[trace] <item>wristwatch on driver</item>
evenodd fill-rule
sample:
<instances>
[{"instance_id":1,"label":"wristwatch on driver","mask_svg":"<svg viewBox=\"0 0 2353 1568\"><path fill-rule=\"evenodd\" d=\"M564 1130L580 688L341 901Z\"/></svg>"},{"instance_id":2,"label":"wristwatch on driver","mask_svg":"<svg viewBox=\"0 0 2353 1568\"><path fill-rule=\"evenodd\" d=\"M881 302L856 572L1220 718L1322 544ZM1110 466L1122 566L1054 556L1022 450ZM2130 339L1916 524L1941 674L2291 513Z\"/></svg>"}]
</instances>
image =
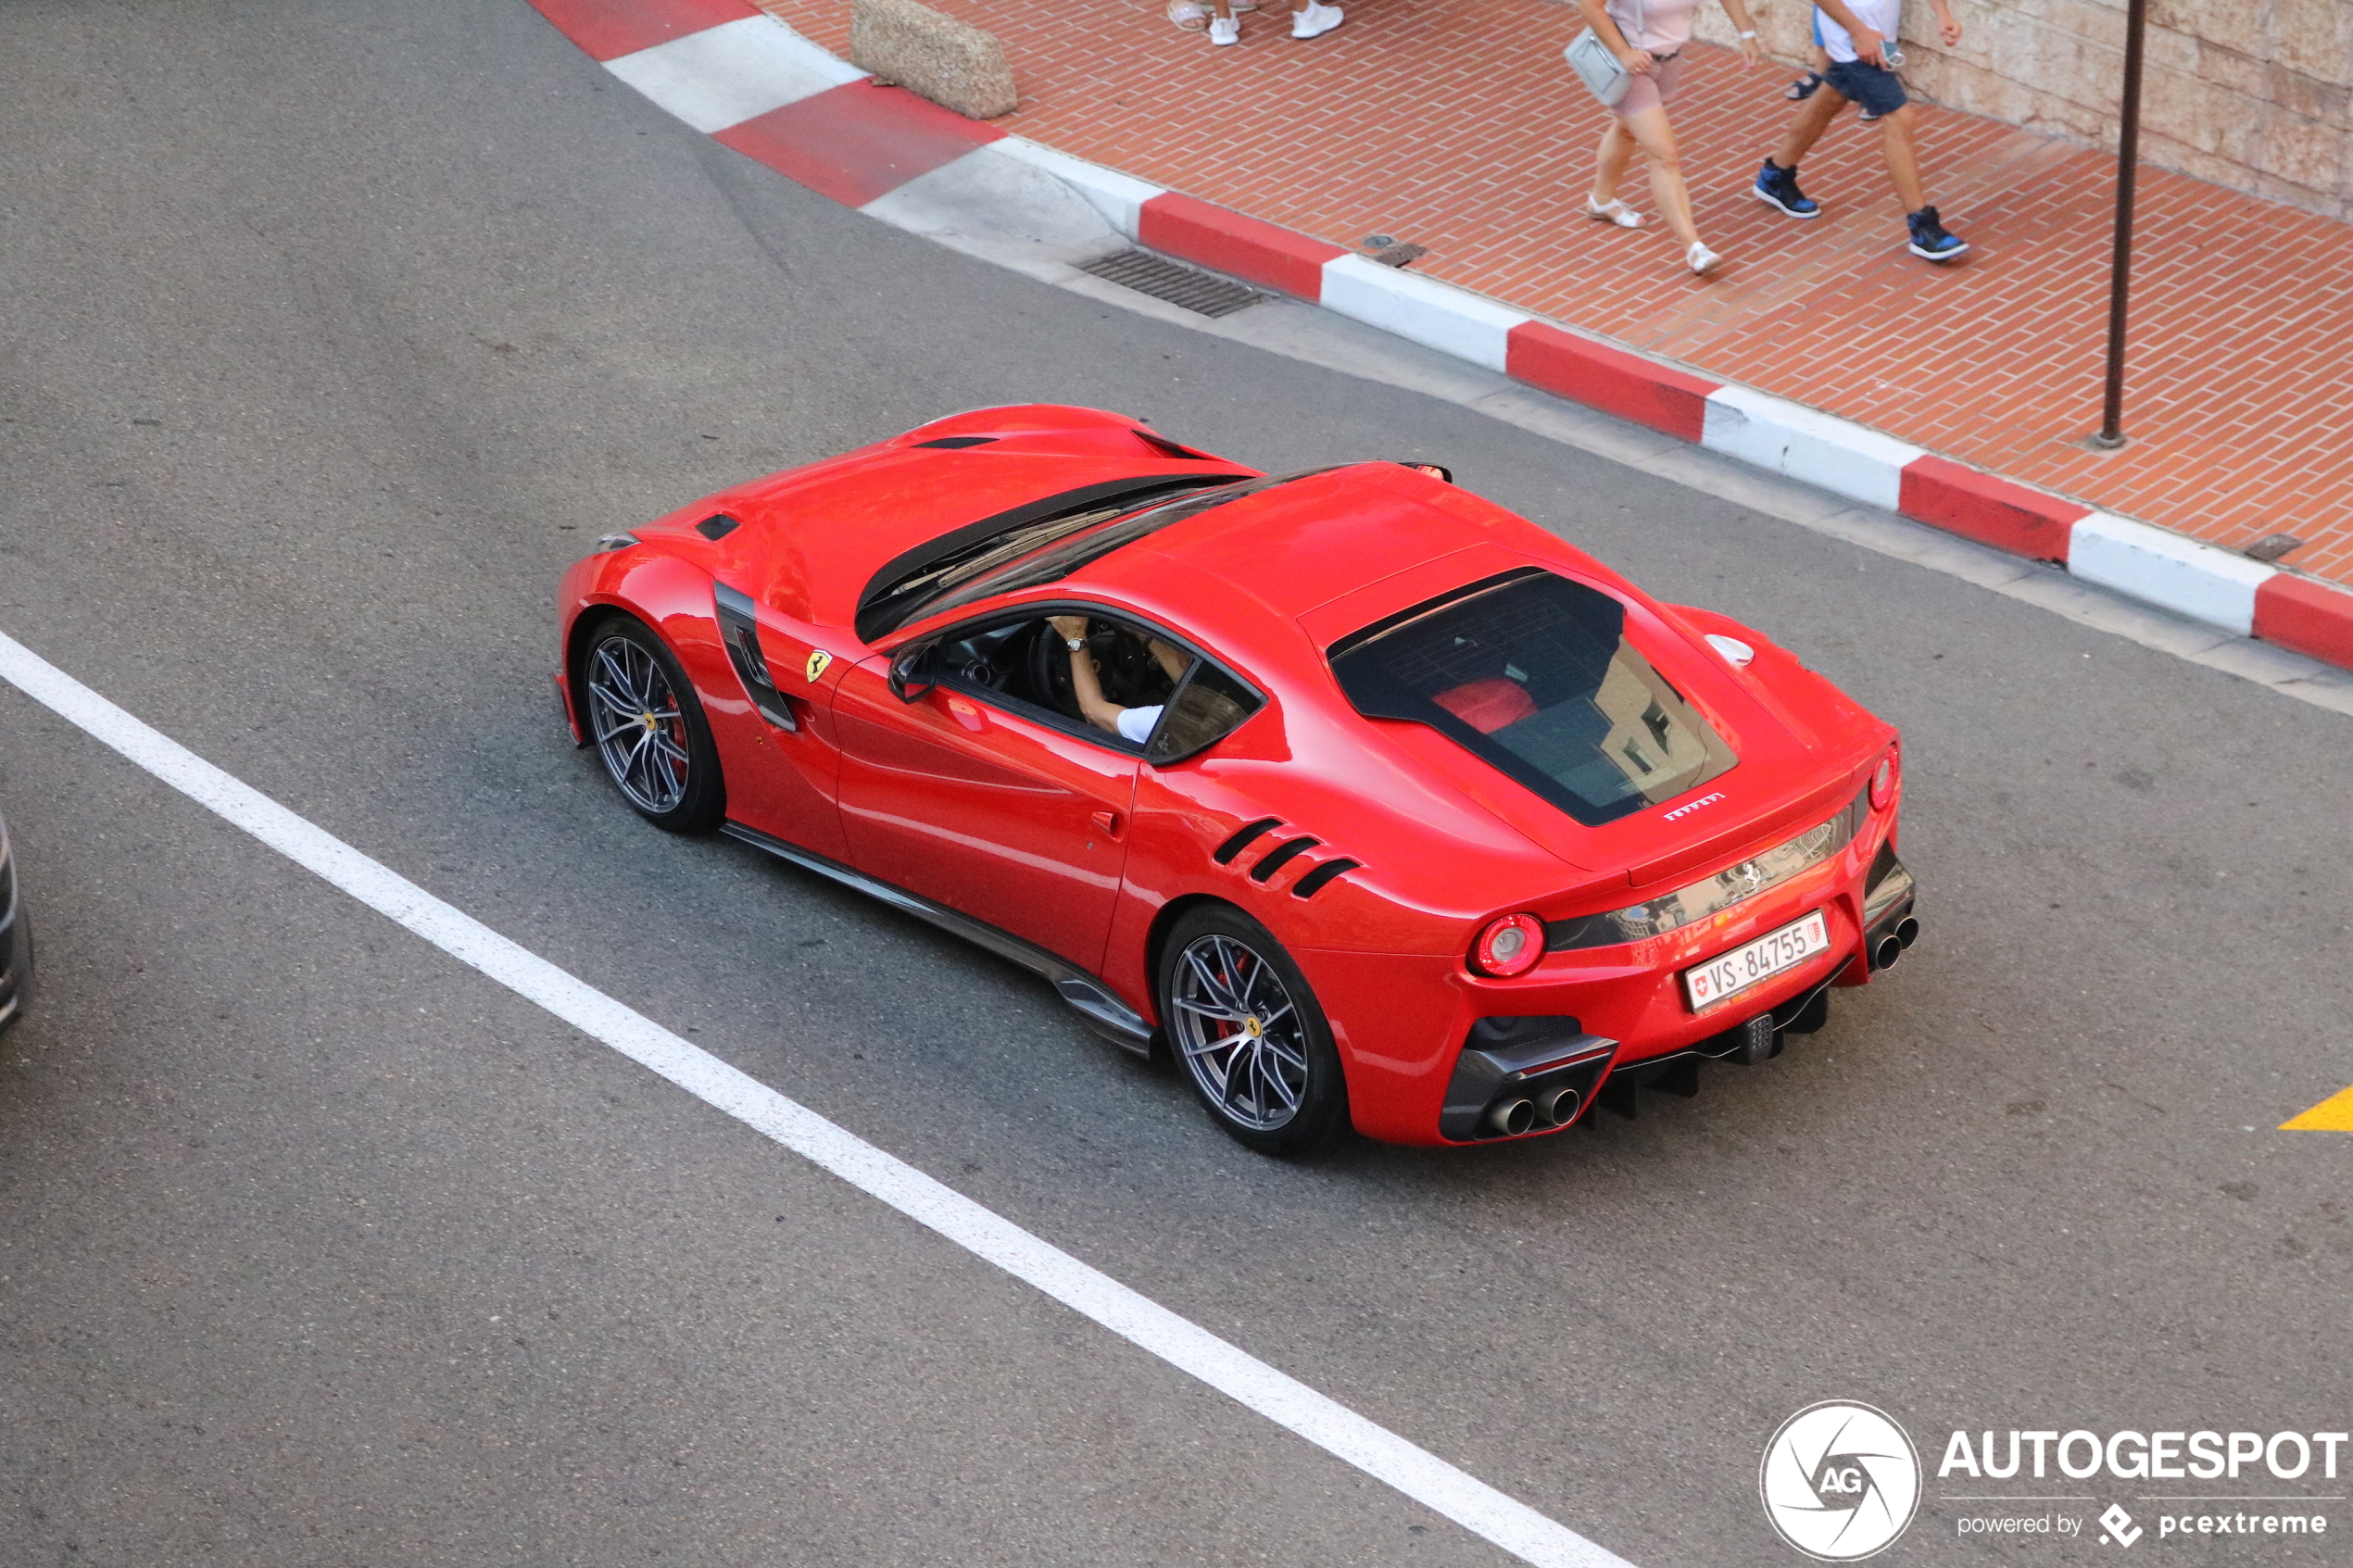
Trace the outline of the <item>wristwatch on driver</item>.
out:
<instances>
[{"instance_id":1,"label":"wristwatch on driver","mask_svg":"<svg viewBox=\"0 0 2353 1568\"><path fill-rule=\"evenodd\" d=\"M1076 652L1083 650L1086 645L1084 637L1065 637L1066 646L1072 651Z\"/></svg>"}]
</instances>

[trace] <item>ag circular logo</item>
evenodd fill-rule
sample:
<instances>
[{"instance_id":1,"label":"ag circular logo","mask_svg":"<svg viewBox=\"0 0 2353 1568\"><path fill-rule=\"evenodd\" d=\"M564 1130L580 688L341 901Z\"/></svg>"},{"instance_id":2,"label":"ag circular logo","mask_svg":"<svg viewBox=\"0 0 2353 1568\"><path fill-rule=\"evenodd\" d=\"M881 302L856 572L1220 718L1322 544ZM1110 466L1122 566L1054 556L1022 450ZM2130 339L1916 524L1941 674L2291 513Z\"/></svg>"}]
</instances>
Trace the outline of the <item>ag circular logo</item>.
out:
<instances>
[{"instance_id":1,"label":"ag circular logo","mask_svg":"<svg viewBox=\"0 0 2353 1568\"><path fill-rule=\"evenodd\" d=\"M1809 1557L1827 1562L1851 1562L1872 1556L1895 1542L1911 1522L1919 1499L1921 1469L1918 1455L1907 1436L1891 1417L1870 1406L1846 1401L1824 1401L1804 1409L1782 1424L1767 1447L1760 1469L1760 1490L1767 1517L1786 1542Z\"/></svg>"}]
</instances>

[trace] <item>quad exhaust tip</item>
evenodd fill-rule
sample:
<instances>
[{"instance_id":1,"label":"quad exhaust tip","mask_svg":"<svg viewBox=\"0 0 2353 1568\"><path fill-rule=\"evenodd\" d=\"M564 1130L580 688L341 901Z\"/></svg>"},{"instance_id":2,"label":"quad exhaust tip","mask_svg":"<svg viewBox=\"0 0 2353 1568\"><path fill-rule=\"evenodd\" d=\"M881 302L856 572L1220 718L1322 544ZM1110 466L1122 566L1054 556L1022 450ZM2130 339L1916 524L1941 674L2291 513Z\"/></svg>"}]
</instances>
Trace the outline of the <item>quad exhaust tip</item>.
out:
<instances>
[{"instance_id":1,"label":"quad exhaust tip","mask_svg":"<svg viewBox=\"0 0 2353 1568\"><path fill-rule=\"evenodd\" d=\"M1494 1131L1507 1136L1516 1136L1532 1130L1536 1116L1536 1106L1532 1100L1523 1098L1502 1100L1491 1108L1488 1114L1489 1124Z\"/></svg>"},{"instance_id":2,"label":"quad exhaust tip","mask_svg":"<svg viewBox=\"0 0 2353 1568\"><path fill-rule=\"evenodd\" d=\"M1906 916L1877 942L1872 950L1871 962L1873 968L1882 972L1893 968L1905 951L1916 943L1920 933L1920 924L1915 917Z\"/></svg>"},{"instance_id":3,"label":"quad exhaust tip","mask_svg":"<svg viewBox=\"0 0 2353 1568\"><path fill-rule=\"evenodd\" d=\"M1541 1092L1538 1098L1538 1109L1545 1120L1553 1125L1565 1125L1575 1118L1582 1102L1578 1091L1571 1085L1558 1085Z\"/></svg>"},{"instance_id":4,"label":"quad exhaust tip","mask_svg":"<svg viewBox=\"0 0 2353 1568\"><path fill-rule=\"evenodd\" d=\"M1486 1120L1492 1132L1507 1136L1518 1136L1534 1130L1541 1123L1552 1127L1565 1126L1575 1119L1583 1102L1576 1087L1568 1085L1553 1085L1539 1089L1533 1098L1518 1097L1504 1099L1490 1109Z\"/></svg>"}]
</instances>

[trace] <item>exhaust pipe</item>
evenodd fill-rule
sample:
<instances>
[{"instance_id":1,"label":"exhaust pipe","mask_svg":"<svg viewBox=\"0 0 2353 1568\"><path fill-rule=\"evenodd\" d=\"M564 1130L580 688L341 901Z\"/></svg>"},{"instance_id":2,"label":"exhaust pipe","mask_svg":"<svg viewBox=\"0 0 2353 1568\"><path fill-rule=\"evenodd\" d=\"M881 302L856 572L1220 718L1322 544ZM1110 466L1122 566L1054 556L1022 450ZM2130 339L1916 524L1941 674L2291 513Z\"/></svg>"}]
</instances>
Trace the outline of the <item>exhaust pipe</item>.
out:
<instances>
[{"instance_id":1,"label":"exhaust pipe","mask_svg":"<svg viewBox=\"0 0 2353 1568\"><path fill-rule=\"evenodd\" d=\"M1902 954L1905 945L1898 935L1891 934L1881 938L1873 950L1872 964L1874 969L1883 972L1893 968Z\"/></svg>"},{"instance_id":2,"label":"exhaust pipe","mask_svg":"<svg viewBox=\"0 0 2353 1568\"><path fill-rule=\"evenodd\" d=\"M1559 1085L1539 1091L1538 1109L1547 1123L1554 1126L1565 1125L1574 1119L1581 1107L1582 1101L1575 1088L1567 1085Z\"/></svg>"},{"instance_id":3,"label":"exhaust pipe","mask_svg":"<svg viewBox=\"0 0 2353 1568\"><path fill-rule=\"evenodd\" d=\"M1920 934L1920 926L1918 919L1908 916L1896 926L1894 934L1902 947L1908 949L1915 944Z\"/></svg>"},{"instance_id":4,"label":"exhaust pipe","mask_svg":"<svg viewBox=\"0 0 2353 1568\"><path fill-rule=\"evenodd\" d=\"M1532 1129L1537 1110L1531 1100L1522 1098L1501 1101L1488 1111L1487 1122L1494 1131L1507 1136L1516 1136Z\"/></svg>"}]
</instances>

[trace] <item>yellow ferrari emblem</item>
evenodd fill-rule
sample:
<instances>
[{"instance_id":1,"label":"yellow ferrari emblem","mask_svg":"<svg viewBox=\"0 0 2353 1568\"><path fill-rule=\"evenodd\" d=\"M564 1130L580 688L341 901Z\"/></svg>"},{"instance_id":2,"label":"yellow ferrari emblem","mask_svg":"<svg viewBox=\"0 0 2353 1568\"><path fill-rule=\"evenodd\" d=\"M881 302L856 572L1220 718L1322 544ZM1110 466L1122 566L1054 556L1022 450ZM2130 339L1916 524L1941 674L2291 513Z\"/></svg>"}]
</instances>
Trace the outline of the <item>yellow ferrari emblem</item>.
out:
<instances>
[{"instance_id":1,"label":"yellow ferrari emblem","mask_svg":"<svg viewBox=\"0 0 2353 1568\"><path fill-rule=\"evenodd\" d=\"M813 685L832 661L833 657L829 652L820 649L812 652L807 659L805 669L807 681Z\"/></svg>"}]
</instances>

